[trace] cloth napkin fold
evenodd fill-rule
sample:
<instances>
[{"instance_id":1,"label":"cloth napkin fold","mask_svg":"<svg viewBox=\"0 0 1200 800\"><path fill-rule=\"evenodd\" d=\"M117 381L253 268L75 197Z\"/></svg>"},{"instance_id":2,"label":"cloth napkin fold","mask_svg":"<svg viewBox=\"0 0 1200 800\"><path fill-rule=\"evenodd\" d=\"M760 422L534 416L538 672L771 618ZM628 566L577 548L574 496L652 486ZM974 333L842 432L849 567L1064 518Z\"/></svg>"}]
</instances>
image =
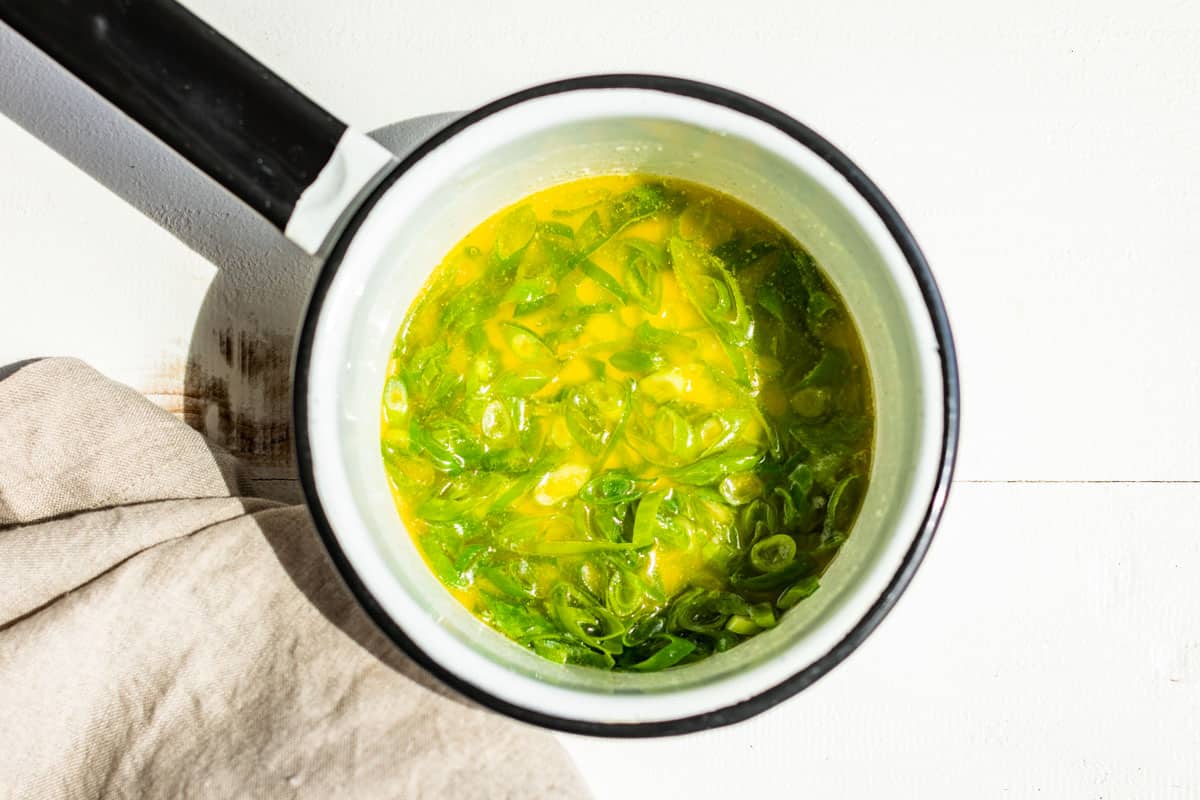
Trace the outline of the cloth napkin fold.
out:
<instances>
[{"instance_id":1,"label":"cloth napkin fold","mask_svg":"<svg viewBox=\"0 0 1200 800\"><path fill-rule=\"evenodd\" d=\"M171 797L572 798L586 795L567 756L551 736L481 709L439 685L391 645L354 603L327 559L304 508L240 495L238 463L168 413L74 359L51 359L28 364L0 381L0 798Z\"/></svg>"}]
</instances>

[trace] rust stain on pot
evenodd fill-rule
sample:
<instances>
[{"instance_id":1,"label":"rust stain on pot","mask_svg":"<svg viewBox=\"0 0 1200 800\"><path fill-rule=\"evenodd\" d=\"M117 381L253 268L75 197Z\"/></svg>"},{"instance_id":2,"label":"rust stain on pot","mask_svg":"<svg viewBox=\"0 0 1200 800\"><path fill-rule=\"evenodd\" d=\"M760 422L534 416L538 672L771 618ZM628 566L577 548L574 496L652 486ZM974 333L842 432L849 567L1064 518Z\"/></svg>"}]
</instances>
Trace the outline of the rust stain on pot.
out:
<instances>
[{"instance_id":1,"label":"rust stain on pot","mask_svg":"<svg viewBox=\"0 0 1200 800\"><path fill-rule=\"evenodd\" d=\"M223 358L226 365L233 366L233 346L234 332L231 330L217 331L217 344L218 350Z\"/></svg>"}]
</instances>

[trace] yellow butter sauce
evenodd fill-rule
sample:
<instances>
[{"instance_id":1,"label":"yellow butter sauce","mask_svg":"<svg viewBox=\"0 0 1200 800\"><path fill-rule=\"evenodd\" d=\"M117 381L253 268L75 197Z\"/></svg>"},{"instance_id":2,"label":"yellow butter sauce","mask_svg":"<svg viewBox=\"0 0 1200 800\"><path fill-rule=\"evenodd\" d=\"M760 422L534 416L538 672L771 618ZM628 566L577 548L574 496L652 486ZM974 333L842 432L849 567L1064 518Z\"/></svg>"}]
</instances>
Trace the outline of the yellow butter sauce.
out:
<instances>
[{"instance_id":1,"label":"yellow butter sauce","mask_svg":"<svg viewBox=\"0 0 1200 800\"><path fill-rule=\"evenodd\" d=\"M807 252L769 220L733 198L694 184L639 174L585 178L541 191L492 216L466 235L434 271L397 337L382 404L382 452L399 513L434 571L464 605L519 643L554 661L644 672L683 664L723 650L774 625L781 614L816 590L820 574L848 534L869 477L873 408L865 359L850 312Z\"/></svg>"}]
</instances>

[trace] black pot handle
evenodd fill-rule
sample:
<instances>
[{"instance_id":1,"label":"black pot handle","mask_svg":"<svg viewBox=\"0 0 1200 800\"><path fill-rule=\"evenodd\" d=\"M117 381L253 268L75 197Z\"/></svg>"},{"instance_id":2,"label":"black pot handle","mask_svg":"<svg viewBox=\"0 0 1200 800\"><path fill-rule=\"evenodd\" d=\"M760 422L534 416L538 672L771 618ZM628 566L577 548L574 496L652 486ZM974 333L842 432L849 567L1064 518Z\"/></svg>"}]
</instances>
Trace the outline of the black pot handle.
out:
<instances>
[{"instance_id":1,"label":"black pot handle","mask_svg":"<svg viewBox=\"0 0 1200 800\"><path fill-rule=\"evenodd\" d=\"M173 0L0 0L0 19L272 223L307 252L316 253L344 215L394 160L386 149L342 123Z\"/></svg>"}]
</instances>

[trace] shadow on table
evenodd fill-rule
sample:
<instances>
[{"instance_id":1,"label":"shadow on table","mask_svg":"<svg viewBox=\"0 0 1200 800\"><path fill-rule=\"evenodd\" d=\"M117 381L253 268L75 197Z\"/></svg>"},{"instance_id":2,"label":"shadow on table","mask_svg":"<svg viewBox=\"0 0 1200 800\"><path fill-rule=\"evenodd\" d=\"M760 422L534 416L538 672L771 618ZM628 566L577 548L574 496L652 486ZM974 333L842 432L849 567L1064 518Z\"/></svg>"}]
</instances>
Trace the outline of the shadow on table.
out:
<instances>
[{"instance_id":1,"label":"shadow on table","mask_svg":"<svg viewBox=\"0 0 1200 800\"><path fill-rule=\"evenodd\" d=\"M246 465L245 476L230 491L294 503L302 503L291 455L291 362L293 343L319 262L290 243L266 221L89 90L4 25L0 28L0 111L219 268L198 314L185 363L176 366L184 376L182 409L185 420ZM471 702L447 689L399 651L372 625L342 584L311 524L284 524L268 515L263 526L264 535L292 580L323 615L381 661L428 688L471 706ZM389 125L371 133L372 137L402 156L456 115L435 114ZM6 366L10 374L22 365Z\"/></svg>"}]
</instances>

